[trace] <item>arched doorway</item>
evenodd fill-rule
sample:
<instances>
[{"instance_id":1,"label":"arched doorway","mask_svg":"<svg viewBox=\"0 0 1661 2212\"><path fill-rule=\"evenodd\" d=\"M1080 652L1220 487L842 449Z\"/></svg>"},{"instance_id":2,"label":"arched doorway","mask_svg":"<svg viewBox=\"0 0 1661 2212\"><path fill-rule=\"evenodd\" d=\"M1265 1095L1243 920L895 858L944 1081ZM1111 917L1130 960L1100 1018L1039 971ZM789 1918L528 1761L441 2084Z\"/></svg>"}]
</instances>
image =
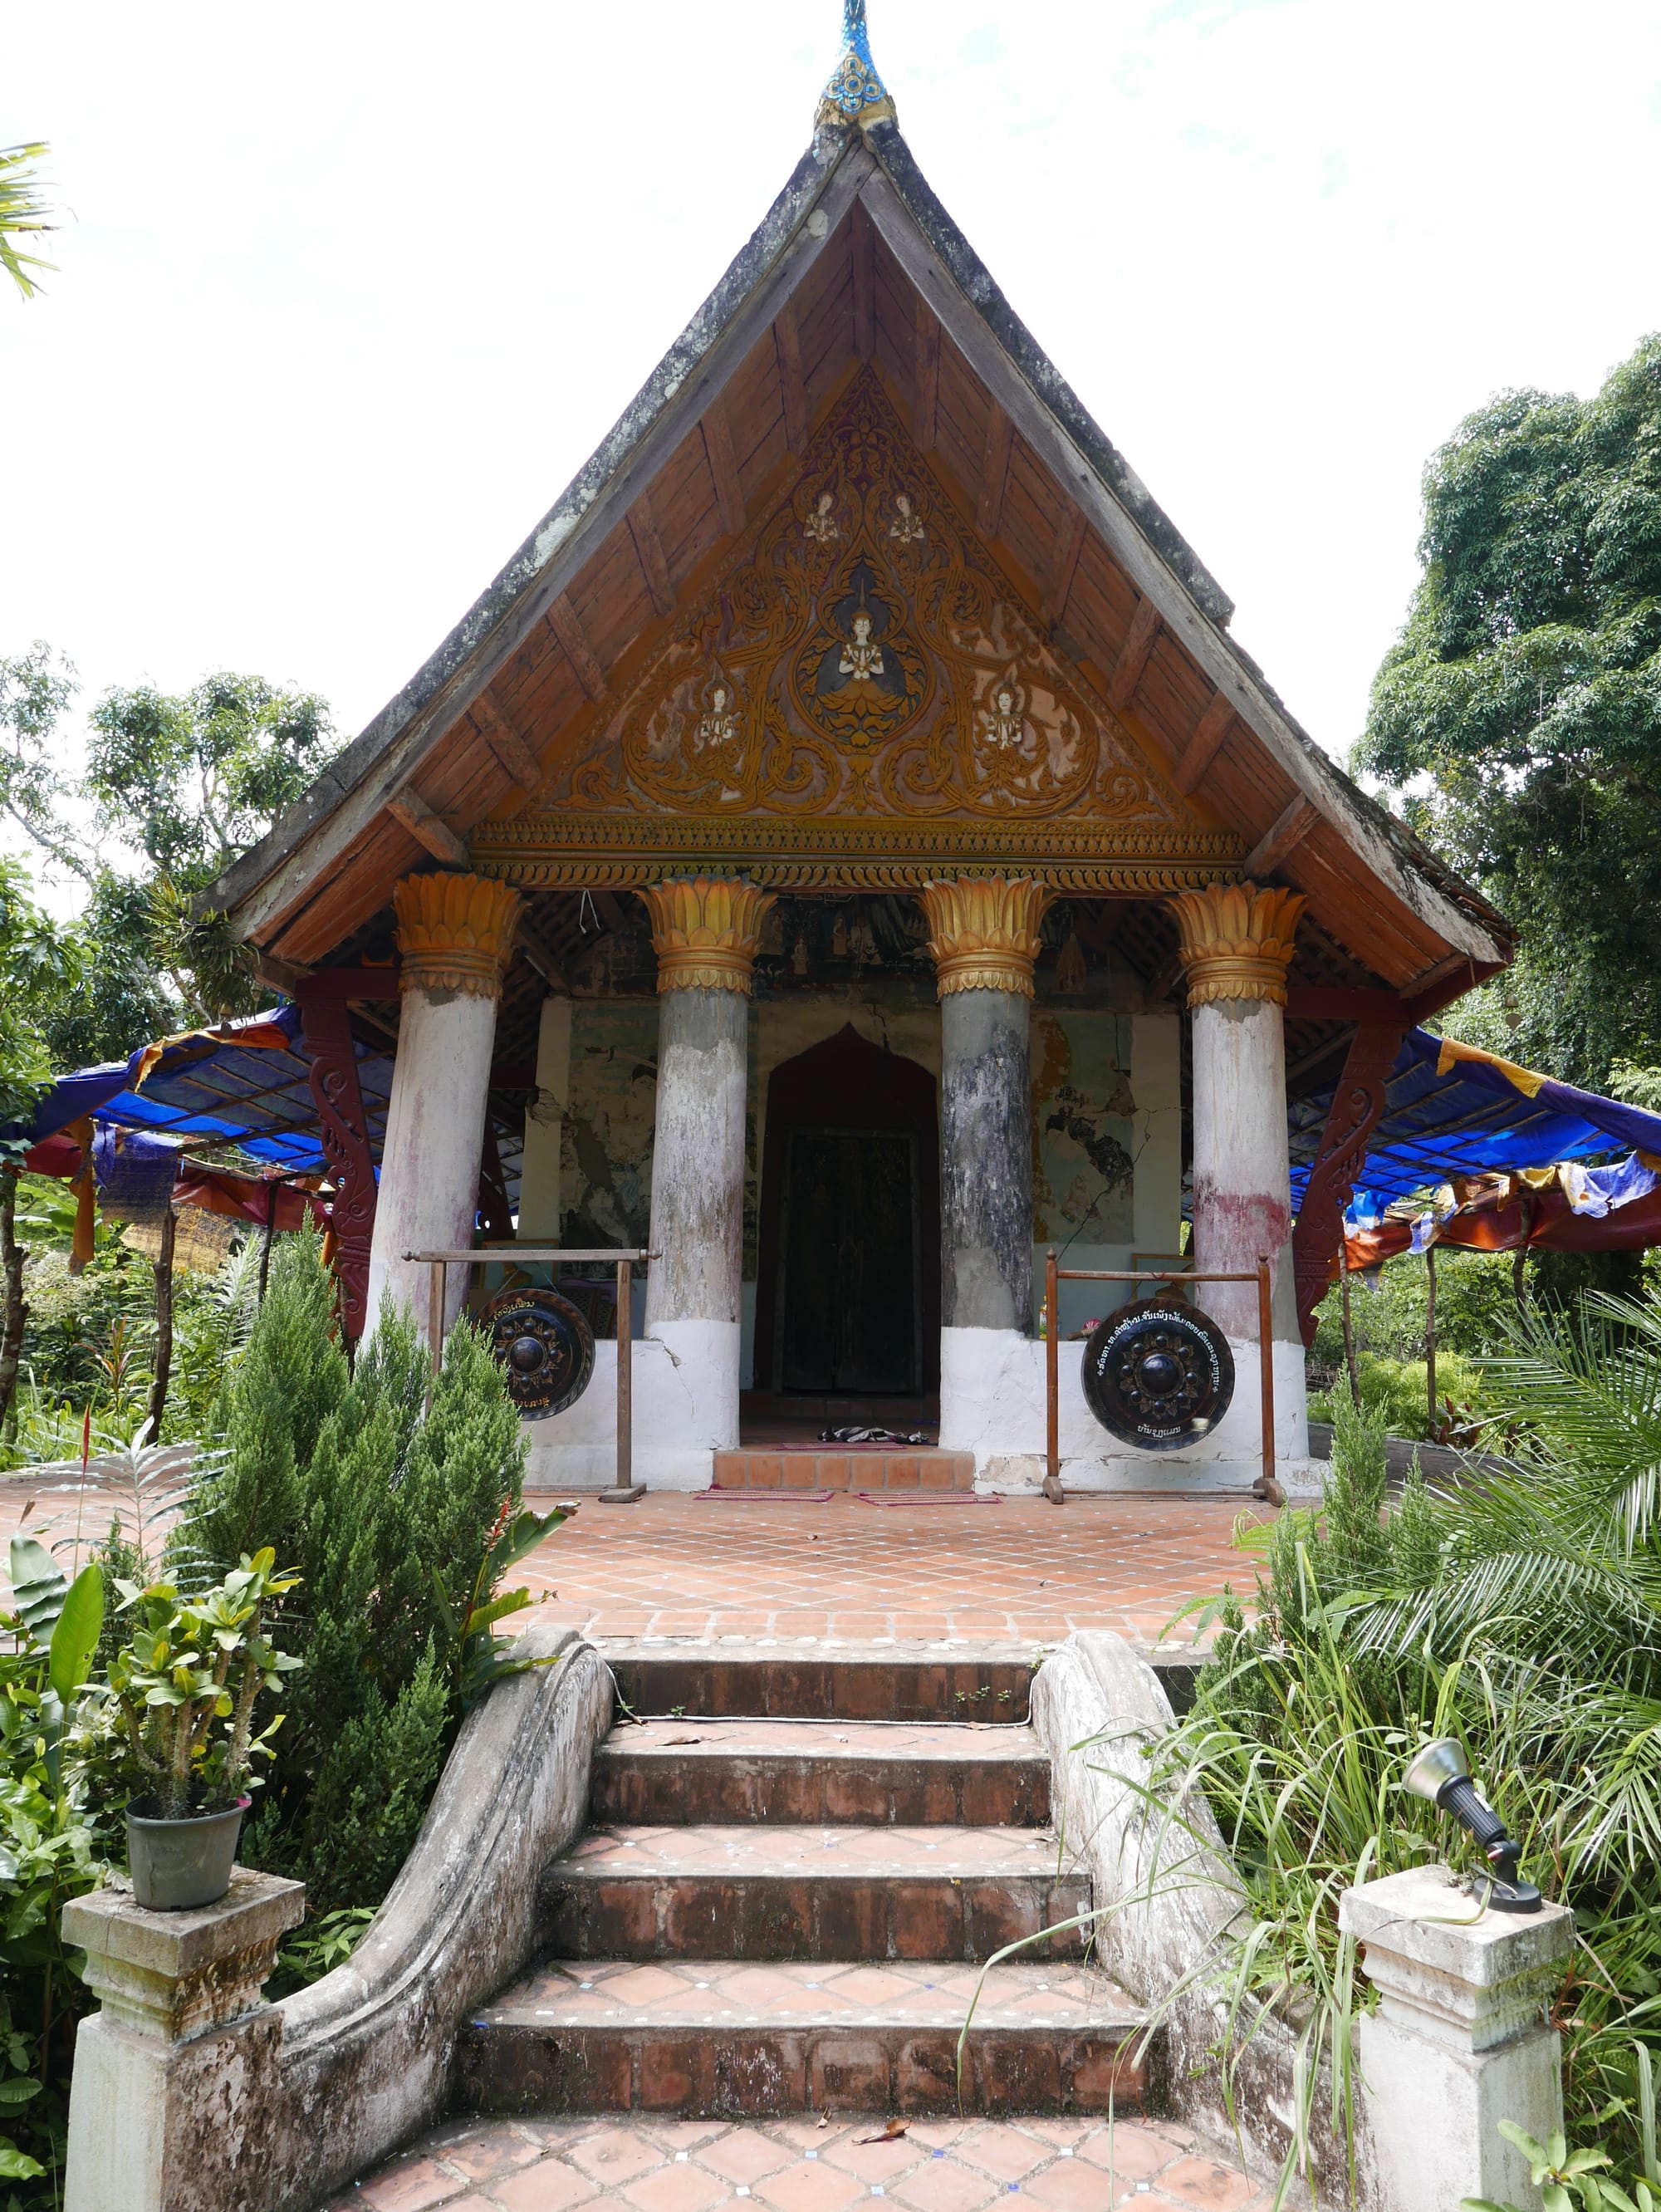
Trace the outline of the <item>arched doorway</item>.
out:
<instances>
[{"instance_id":1,"label":"arched doorway","mask_svg":"<svg viewBox=\"0 0 1661 2212\"><path fill-rule=\"evenodd\" d=\"M938 1115L935 1078L919 1064L872 1043L847 1024L838 1034L775 1067L768 1082L759 1222L755 1373L758 1391L845 1400L922 1397L938 1390L940 1286Z\"/></svg>"}]
</instances>

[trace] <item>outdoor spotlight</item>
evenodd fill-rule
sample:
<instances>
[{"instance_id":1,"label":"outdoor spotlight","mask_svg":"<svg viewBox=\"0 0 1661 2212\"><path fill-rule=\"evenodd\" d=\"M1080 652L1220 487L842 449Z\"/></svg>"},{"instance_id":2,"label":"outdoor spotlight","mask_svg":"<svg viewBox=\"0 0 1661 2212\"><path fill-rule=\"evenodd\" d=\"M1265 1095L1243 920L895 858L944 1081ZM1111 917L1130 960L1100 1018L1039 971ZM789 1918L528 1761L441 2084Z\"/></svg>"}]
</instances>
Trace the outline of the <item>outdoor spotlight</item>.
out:
<instances>
[{"instance_id":1,"label":"outdoor spotlight","mask_svg":"<svg viewBox=\"0 0 1661 2212\"><path fill-rule=\"evenodd\" d=\"M1530 1913L1541 1908L1542 1898L1538 1887L1519 1878L1519 1844L1509 1836L1502 1820L1481 1797L1470 1778L1465 1753L1456 1739L1436 1740L1417 1753L1403 1777L1406 1788L1453 1816L1470 1832L1494 1870L1488 1902L1497 1911Z\"/></svg>"}]
</instances>

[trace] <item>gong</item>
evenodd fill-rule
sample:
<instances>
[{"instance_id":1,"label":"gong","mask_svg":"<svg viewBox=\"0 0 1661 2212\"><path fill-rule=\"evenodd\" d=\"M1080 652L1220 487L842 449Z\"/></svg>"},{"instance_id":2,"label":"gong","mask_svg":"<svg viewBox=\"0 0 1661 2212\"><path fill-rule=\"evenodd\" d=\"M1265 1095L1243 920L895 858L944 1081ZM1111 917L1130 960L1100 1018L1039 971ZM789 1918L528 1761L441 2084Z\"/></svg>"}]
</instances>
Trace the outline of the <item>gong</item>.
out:
<instances>
[{"instance_id":1,"label":"gong","mask_svg":"<svg viewBox=\"0 0 1661 2212\"><path fill-rule=\"evenodd\" d=\"M592 1376L595 1339L587 1319L575 1305L550 1289L532 1289L503 1291L485 1306L482 1318L490 1332L492 1351L506 1376L509 1395L523 1417L544 1419L563 1412L580 1398Z\"/></svg>"},{"instance_id":2,"label":"gong","mask_svg":"<svg viewBox=\"0 0 1661 2212\"><path fill-rule=\"evenodd\" d=\"M1218 1425L1231 1402L1234 1384L1234 1364L1226 1337L1208 1316L1173 1298L1124 1304L1095 1325L1082 1358L1085 1398L1096 1419L1116 1437L1144 1450L1175 1449L1202 1439Z\"/></svg>"}]
</instances>

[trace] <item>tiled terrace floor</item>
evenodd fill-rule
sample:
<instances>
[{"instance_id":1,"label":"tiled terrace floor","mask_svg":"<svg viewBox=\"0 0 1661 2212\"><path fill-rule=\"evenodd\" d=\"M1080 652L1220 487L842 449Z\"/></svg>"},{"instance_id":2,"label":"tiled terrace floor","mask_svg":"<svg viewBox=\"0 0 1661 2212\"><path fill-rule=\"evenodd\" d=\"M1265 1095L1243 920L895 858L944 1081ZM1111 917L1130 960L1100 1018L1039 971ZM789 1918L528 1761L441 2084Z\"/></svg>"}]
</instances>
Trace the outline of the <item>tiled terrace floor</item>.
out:
<instances>
[{"instance_id":1,"label":"tiled terrace floor","mask_svg":"<svg viewBox=\"0 0 1661 2212\"><path fill-rule=\"evenodd\" d=\"M753 2212L847 2212L874 2199L891 2199L907 2212L976 2212L1013 2198L1049 2212L1096 2212L1125 2203L1162 2212L1265 2212L1273 2197L1180 2126L1150 2122L916 2120L895 2140L861 2142L882 2131L879 2119L731 2124L598 2118L563 2121L475 2121L441 2130L334 2201L329 2212L563 2212L578 2206L627 2208L627 2212L706 2212L744 2202Z\"/></svg>"},{"instance_id":2,"label":"tiled terrace floor","mask_svg":"<svg viewBox=\"0 0 1661 2212\"><path fill-rule=\"evenodd\" d=\"M865 1501L841 1494L815 1503L783 1498L712 1499L658 1492L623 1508L582 1499L578 1513L518 1571L545 1604L518 1621L567 1622L599 1638L938 1640L1055 1644L1076 1628L1106 1627L1151 1644L1190 1599L1214 1595L1229 1580L1245 1594L1252 1589L1252 1565L1232 1543L1236 1519L1265 1514L1243 1491L1240 1498L1132 1497L1052 1506L1039 1498ZM93 1484L82 1501L76 1482L15 1476L0 1484L0 1545L21 1524L49 1543L81 1528L88 1547L106 1534L114 1501ZM1191 1640L1192 1621L1172 1628L1172 1641ZM557 1502L552 1492L527 1498L541 1511Z\"/></svg>"},{"instance_id":3,"label":"tiled terrace floor","mask_svg":"<svg viewBox=\"0 0 1661 2212\"><path fill-rule=\"evenodd\" d=\"M1251 1592L1252 1565L1231 1542L1240 1512L1264 1513L1244 1493L1238 1498L1137 1498L1052 1506L1039 1499L869 1504L841 1495L817 1503L701 1499L660 1493L621 1508L584 1500L577 1515L528 1562L527 1582L551 1593L539 1618L569 1621L600 1638L929 1640L1057 1644L1078 1627L1105 1627L1151 1644L1191 1598L1215 1594L1228 1582ZM1191 1622L1170 1632L1176 1641L1191 1638Z\"/></svg>"}]
</instances>

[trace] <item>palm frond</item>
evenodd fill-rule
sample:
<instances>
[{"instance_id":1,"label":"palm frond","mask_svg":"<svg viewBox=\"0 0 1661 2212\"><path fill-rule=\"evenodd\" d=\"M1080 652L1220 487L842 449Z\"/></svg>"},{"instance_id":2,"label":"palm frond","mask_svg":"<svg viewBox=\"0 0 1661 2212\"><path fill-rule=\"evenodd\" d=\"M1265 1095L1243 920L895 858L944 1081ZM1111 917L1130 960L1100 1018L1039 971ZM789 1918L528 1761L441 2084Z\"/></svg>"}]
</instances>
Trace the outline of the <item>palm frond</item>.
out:
<instances>
[{"instance_id":1,"label":"palm frond","mask_svg":"<svg viewBox=\"0 0 1661 2212\"><path fill-rule=\"evenodd\" d=\"M37 142L0 149L0 267L10 276L25 300L34 295L39 288L32 272L52 270L56 266L38 255L23 252L15 242L19 238L42 235L57 227L47 220L48 208L39 191L32 165L46 156L46 144Z\"/></svg>"}]
</instances>

